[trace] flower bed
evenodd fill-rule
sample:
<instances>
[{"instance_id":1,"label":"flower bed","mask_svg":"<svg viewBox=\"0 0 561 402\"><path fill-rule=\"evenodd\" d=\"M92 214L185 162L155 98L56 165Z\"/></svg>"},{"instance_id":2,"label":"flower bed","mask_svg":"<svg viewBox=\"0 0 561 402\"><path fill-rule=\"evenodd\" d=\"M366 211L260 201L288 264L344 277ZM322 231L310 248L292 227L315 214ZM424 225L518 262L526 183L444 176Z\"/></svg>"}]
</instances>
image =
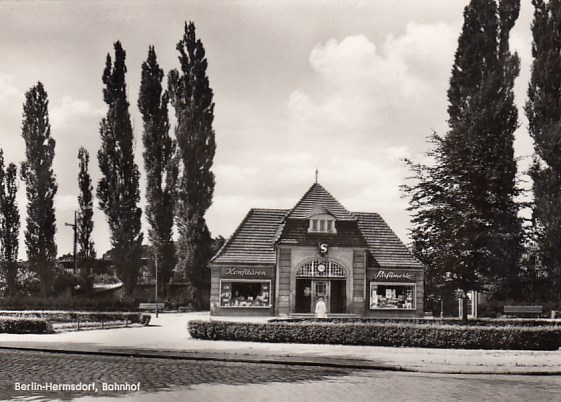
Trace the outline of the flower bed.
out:
<instances>
[{"instance_id":1,"label":"flower bed","mask_svg":"<svg viewBox=\"0 0 561 402\"><path fill-rule=\"evenodd\" d=\"M557 350L561 345L561 327L485 326L468 326L433 324L395 323L310 323L290 322L244 323L213 321L189 321L188 326L189 334L195 339L291 343L304 343L379 346L466 349L501 349L524 350Z\"/></svg>"},{"instance_id":2,"label":"flower bed","mask_svg":"<svg viewBox=\"0 0 561 402\"><path fill-rule=\"evenodd\" d=\"M45 319L29 318L7 317L0 317L0 333L27 334L37 334L48 333L52 332L52 328L50 324Z\"/></svg>"}]
</instances>

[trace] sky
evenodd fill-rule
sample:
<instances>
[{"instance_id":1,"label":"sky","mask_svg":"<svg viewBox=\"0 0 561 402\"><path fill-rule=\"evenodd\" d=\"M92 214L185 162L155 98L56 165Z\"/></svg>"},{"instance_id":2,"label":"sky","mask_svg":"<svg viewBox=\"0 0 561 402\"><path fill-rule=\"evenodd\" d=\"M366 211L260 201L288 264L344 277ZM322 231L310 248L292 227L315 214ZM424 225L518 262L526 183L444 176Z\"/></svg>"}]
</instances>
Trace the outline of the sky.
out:
<instances>
[{"instance_id":1,"label":"sky","mask_svg":"<svg viewBox=\"0 0 561 402\"><path fill-rule=\"evenodd\" d=\"M430 147L426 140L433 131L443 135L447 130L447 88L467 0L271 0L81 1L0 1L0 144L7 162L23 162L25 149L21 135L22 107L26 92L40 80L48 93L51 133L57 144L53 168L59 188L55 199L58 255L72 252L73 232L69 224L78 205L78 150L83 145L91 154L90 171L95 186L100 177L96 154L100 146L99 124L107 109L102 99L102 74L107 53L113 54L113 43L119 39L127 53L127 87L135 135L137 163L143 173L142 148L142 121L137 106L141 66L151 45L155 46L159 64L167 72L178 67L176 44L182 38L185 22L193 21L207 53L209 82L214 92L217 149L213 168L216 178L213 204L205 216L212 235L230 237L250 208L292 208L314 182L317 168L319 182L351 212L378 212L405 243L409 243L410 216L399 188L410 174L403 162L404 157L423 162ZM533 151L523 110L530 72L532 7L530 1L522 0L521 14L511 35L511 48L521 56L521 72L515 87L516 101L520 108L520 124L515 143L522 185L529 185L525 172ZM99 255L111 248L109 231L103 212L96 207L93 238ZM26 189L21 181L18 199L22 220L22 235L25 227ZM26 259L25 246L21 243L20 258ZM148 230L143 218L143 232Z\"/></svg>"}]
</instances>

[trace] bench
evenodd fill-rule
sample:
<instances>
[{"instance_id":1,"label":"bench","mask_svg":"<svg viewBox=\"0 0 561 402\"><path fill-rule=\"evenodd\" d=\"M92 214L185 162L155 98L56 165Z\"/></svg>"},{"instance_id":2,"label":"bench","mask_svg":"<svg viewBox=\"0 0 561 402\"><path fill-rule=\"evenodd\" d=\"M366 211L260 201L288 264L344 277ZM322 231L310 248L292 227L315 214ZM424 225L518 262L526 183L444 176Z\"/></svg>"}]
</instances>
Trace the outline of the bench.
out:
<instances>
[{"instance_id":1,"label":"bench","mask_svg":"<svg viewBox=\"0 0 561 402\"><path fill-rule=\"evenodd\" d=\"M534 314L539 317L543 312L543 306L523 306L517 305L519 306L504 305L504 314L509 315L530 315Z\"/></svg>"},{"instance_id":2,"label":"bench","mask_svg":"<svg viewBox=\"0 0 561 402\"><path fill-rule=\"evenodd\" d=\"M159 311L163 311L165 308L165 303L140 303L138 309L138 310L143 311L156 311L156 306L158 310Z\"/></svg>"}]
</instances>

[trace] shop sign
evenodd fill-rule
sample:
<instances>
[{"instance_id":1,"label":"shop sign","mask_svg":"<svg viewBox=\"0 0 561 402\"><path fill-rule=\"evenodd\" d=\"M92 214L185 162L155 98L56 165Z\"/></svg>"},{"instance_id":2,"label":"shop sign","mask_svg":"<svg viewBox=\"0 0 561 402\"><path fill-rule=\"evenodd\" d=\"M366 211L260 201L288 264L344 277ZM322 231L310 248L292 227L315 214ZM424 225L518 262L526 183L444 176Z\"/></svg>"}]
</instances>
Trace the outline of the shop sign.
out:
<instances>
[{"instance_id":1,"label":"shop sign","mask_svg":"<svg viewBox=\"0 0 561 402\"><path fill-rule=\"evenodd\" d=\"M410 282L415 280L415 272L409 271L380 270L376 270L372 278L373 281L397 281Z\"/></svg>"},{"instance_id":2,"label":"shop sign","mask_svg":"<svg viewBox=\"0 0 561 402\"><path fill-rule=\"evenodd\" d=\"M248 278L248 277L255 278L262 278L271 276L271 270L263 268L247 268L231 267L223 268L222 277L227 277Z\"/></svg>"}]
</instances>

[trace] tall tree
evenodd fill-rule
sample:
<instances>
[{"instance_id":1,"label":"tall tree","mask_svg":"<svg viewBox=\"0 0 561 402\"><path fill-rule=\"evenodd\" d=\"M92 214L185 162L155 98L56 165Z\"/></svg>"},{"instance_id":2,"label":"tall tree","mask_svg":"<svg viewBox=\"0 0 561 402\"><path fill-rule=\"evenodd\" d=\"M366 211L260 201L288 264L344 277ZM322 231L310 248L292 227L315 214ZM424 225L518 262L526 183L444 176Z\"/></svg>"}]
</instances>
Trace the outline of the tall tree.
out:
<instances>
[{"instance_id":1,"label":"tall tree","mask_svg":"<svg viewBox=\"0 0 561 402\"><path fill-rule=\"evenodd\" d=\"M561 294L561 156L559 152L561 145L561 3L557 0L533 0L534 10L534 19L532 27L533 39L532 54L534 58L526 108L526 112L529 122L529 132L534 141L535 157L530 173L533 181L534 206L533 204L534 239L536 243L539 265L545 274L550 286L548 297L558 300Z\"/></svg>"},{"instance_id":2,"label":"tall tree","mask_svg":"<svg viewBox=\"0 0 561 402\"><path fill-rule=\"evenodd\" d=\"M2 196L3 197L0 203L1 217L1 252L6 278L8 296L15 296L17 292L17 283L16 281L18 269L18 262L20 219L19 210L16 199L18 190L17 177L17 168L14 163L10 163L6 169L4 177Z\"/></svg>"},{"instance_id":3,"label":"tall tree","mask_svg":"<svg viewBox=\"0 0 561 402\"><path fill-rule=\"evenodd\" d=\"M97 195L100 206L106 215L111 234L111 243L113 247L112 260L119 277L123 282L127 295L131 296L137 282L141 261L141 248L143 236L141 232L141 210L137 205L139 201L139 173L138 168L134 161L134 147L133 134L126 92L125 74L127 70L125 63L126 54L119 41L114 44L115 56L114 63L108 53L105 68L102 78L105 87L103 91L104 100L108 107L107 116L101 120L100 132L102 145L98 153L99 165L102 175L97 188Z\"/></svg>"},{"instance_id":4,"label":"tall tree","mask_svg":"<svg viewBox=\"0 0 561 402\"><path fill-rule=\"evenodd\" d=\"M170 126L168 114L168 106L169 98L167 92L162 93L162 81L164 74L158 63L154 47L150 45L147 60L142 65L142 74L138 106L143 118L144 131L143 135L144 153L144 163L146 175L146 197L147 201L146 214L149 225L148 235L157 260L158 276L158 281L166 284L170 281L177 261L173 239L174 208L175 202L175 188L177 183L178 169L175 153L176 145L169 135Z\"/></svg>"},{"instance_id":5,"label":"tall tree","mask_svg":"<svg viewBox=\"0 0 561 402\"><path fill-rule=\"evenodd\" d=\"M175 130L180 159L182 163L177 202L177 225L180 237L178 254L181 268L196 297L196 302L201 308L208 298L204 296L210 291L210 273L207 265L211 252L211 240L204 216L212 202L215 180L211 170L216 147L215 134L213 129L214 109L213 94L206 72L208 64L202 42L196 36L194 23L186 23L183 37L176 46L179 53L180 71L172 70L167 78L171 102L175 109L177 125Z\"/></svg>"},{"instance_id":6,"label":"tall tree","mask_svg":"<svg viewBox=\"0 0 561 402\"><path fill-rule=\"evenodd\" d=\"M417 184L406 188L411 196L411 208L414 227L412 233L417 256L429 266L427 282L441 287L448 277L451 286L461 289L464 294L471 290L479 290L486 282L515 297L522 238L521 221L518 217L519 205L514 201L519 192L516 183L517 170L513 147L514 133L518 126L518 116L513 94L513 83L519 72L519 58L510 52L508 43L510 32L519 14L519 0L504 0L497 3L493 0L472 0L464 11L464 25L459 39L448 92L449 131L445 137L433 136L435 147L431 154L436 162L432 167L412 165ZM464 307L468 303L464 296Z\"/></svg>"},{"instance_id":7,"label":"tall tree","mask_svg":"<svg viewBox=\"0 0 561 402\"><path fill-rule=\"evenodd\" d=\"M55 141L51 136L51 129L49 121L47 94L41 81L27 92L23 110L22 136L26 146L26 159L21 165L21 177L25 181L28 204L25 237L28 258L31 268L37 272L41 281L43 295L50 295L52 287L53 270L57 252L57 248L54 237L56 232L56 225L55 210L53 200L58 188L52 168L53 159L55 154Z\"/></svg>"},{"instance_id":8,"label":"tall tree","mask_svg":"<svg viewBox=\"0 0 561 402\"><path fill-rule=\"evenodd\" d=\"M93 219L93 190L92 181L89 172L89 163L90 157L88 152L85 148L81 147L78 152L79 168L78 182L79 190L78 201L80 210L76 221L77 241L80 248L78 256L80 262L82 286L87 294L92 290L93 282L92 272L95 261L96 253L94 243L92 239L92 234L94 226Z\"/></svg>"}]
</instances>

